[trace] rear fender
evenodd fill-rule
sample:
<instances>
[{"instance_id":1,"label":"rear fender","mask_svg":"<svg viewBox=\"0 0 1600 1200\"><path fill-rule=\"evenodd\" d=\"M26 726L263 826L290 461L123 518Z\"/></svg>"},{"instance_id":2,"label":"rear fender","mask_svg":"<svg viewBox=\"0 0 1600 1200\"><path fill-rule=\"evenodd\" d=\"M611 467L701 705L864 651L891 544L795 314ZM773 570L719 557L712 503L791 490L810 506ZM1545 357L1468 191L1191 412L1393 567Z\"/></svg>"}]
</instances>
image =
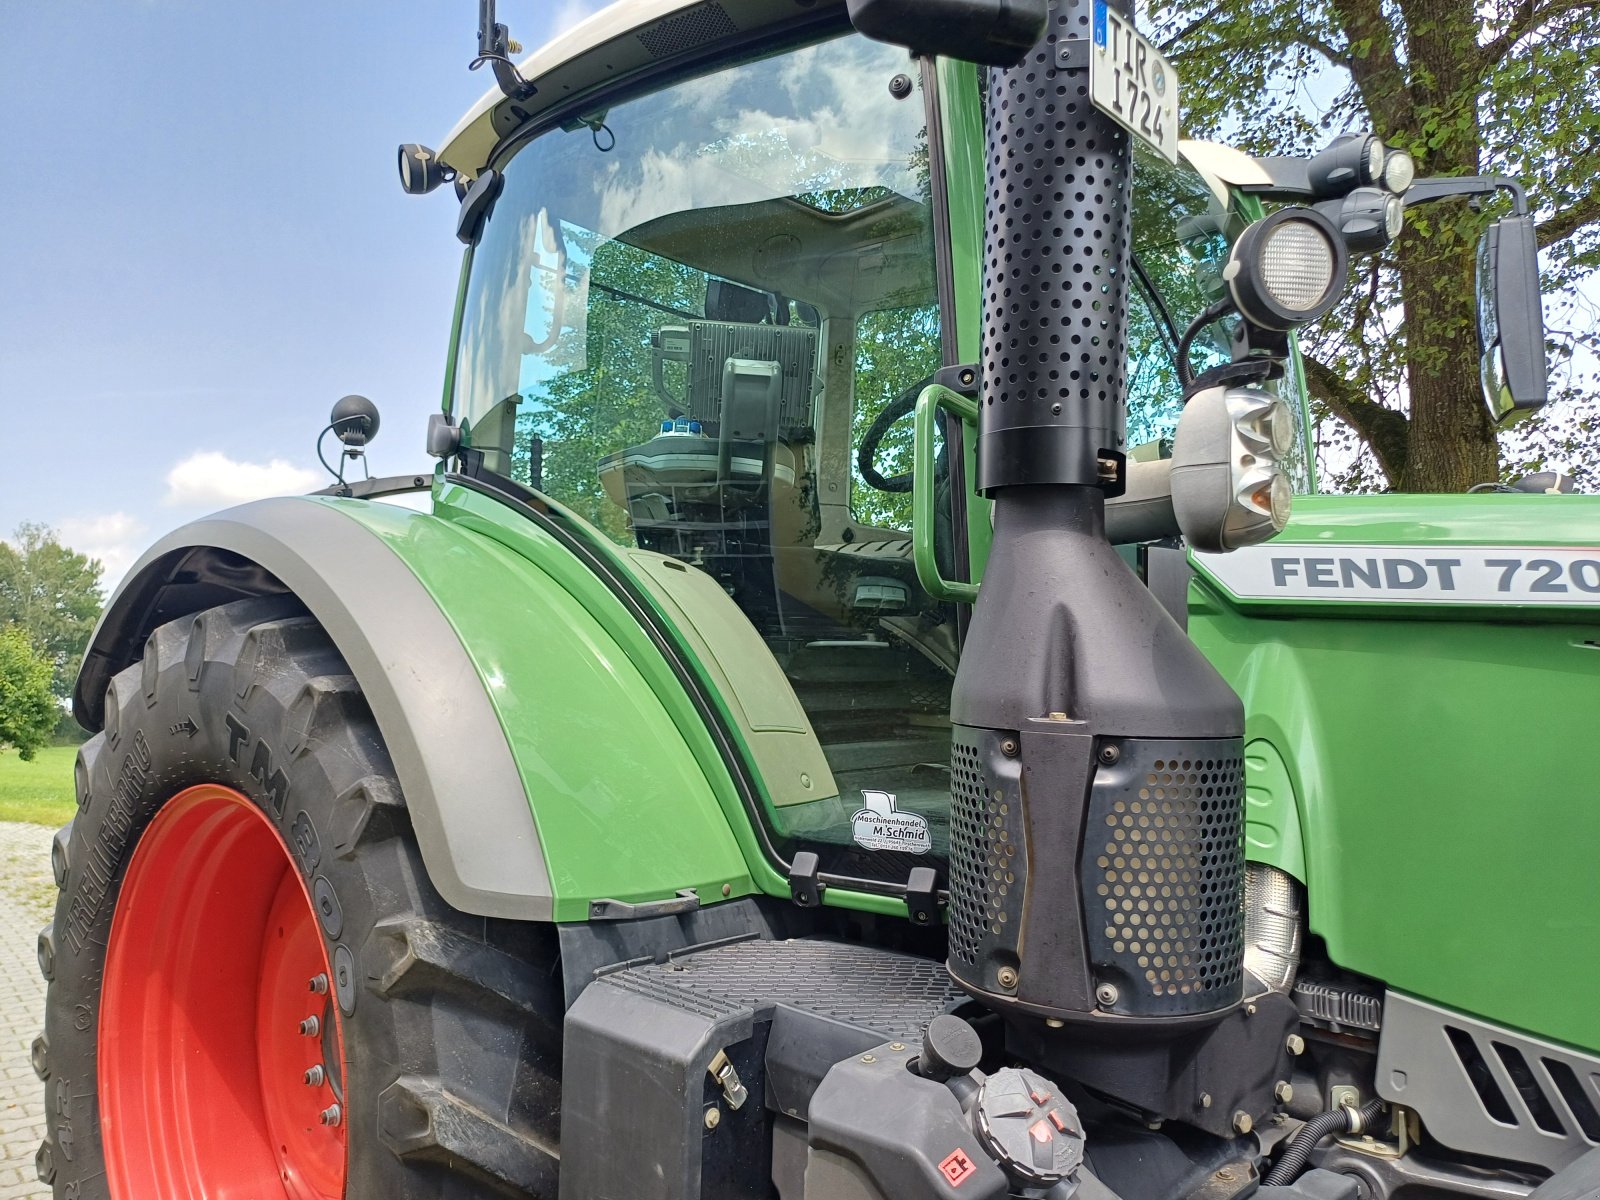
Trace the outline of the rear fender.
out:
<instances>
[{"instance_id":1,"label":"rear fender","mask_svg":"<svg viewBox=\"0 0 1600 1200\"><path fill-rule=\"evenodd\" d=\"M105 688L115 673L138 661L149 633L164 623L246 596L292 594L324 626L362 688L390 753L432 883L452 906L474 915L541 920L585 919L590 898L649 900L693 887L709 898L753 891L748 871L709 784L658 701L605 632L540 568L469 529L396 506L322 498L282 498L251 503L192 523L166 536L145 554L113 597L94 634L75 688L74 713L92 731L103 725Z\"/></svg>"}]
</instances>

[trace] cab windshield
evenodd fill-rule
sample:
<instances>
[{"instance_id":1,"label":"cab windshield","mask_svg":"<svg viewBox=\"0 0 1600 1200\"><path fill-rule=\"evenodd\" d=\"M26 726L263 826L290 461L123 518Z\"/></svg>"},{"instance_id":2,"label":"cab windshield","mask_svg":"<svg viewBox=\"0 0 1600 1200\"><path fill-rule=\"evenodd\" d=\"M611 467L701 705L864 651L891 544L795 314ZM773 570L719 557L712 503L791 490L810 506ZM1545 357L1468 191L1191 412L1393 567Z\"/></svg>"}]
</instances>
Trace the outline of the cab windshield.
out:
<instances>
[{"instance_id":1,"label":"cab windshield","mask_svg":"<svg viewBox=\"0 0 1600 1200\"><path fill-rule=\"evenodd\" d=\"M732 65L572 119L530 141L503 164L504 185L471 258L455 361L452 409L484 468L538 490L621 546L657 552L708 573L742 609L787 676L821 745L828 770L808 773L804 790L768 780L763 822L779 850L816 849L827 873L902 883L911 867L944 857L949 799L949 696L959 652L957 612L918 586L910 541L910 401L944 361L927 120L917 66L900 50L850 34ZM1130 444L1158 454L1181 409L1172 349L1187 320L1206 306L1227 231L1194 176L1141 157L1134 231L1139 297L1130 326ZM965 525L944 452L938 455L936 549L946 577L956 577L952 531ZM865 824L905 831L900 847L862 834L861 814L889 810L912 817Z\"/></svg>"}]
</instances>

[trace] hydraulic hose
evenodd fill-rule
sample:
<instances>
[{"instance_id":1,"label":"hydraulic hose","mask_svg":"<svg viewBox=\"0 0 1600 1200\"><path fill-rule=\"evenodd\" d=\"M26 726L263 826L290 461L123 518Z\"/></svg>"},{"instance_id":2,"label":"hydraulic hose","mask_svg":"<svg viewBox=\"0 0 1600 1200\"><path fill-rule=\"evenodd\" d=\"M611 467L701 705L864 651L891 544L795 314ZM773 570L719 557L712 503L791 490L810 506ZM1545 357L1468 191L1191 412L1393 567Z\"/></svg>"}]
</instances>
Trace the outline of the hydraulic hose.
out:
<instances>
[{"instance_id":1,"label":"hydraulic hose","mask_svg":"<svg viewBox=\"0 0 1600 1200\"><path fill-rule=\"evenodd\" d=\"M1358 1108L1346 1106L1324 1112L1310 1119L1290 1141L1275 1165L1264 1180L1265 1186L1285 1186L1293 1182L1304 1169L1317 1145L1334 1134L1359 1133L1380 1115L1384 1102L1375 1098Z\"/></svg>"}]
</instances>

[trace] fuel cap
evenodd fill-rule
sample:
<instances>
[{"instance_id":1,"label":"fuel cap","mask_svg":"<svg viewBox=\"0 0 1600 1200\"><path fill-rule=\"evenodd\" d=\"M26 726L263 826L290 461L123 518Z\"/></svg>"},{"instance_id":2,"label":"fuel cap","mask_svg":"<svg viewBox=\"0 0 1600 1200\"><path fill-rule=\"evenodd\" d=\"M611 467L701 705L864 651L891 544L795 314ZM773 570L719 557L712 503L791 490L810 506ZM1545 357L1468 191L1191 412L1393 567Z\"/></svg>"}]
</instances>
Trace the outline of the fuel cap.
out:
<instances>
[{"instance_id":1,"label":"fuel cap","mask_svg":"<svg viewBox=\"0 0 1600 1200\"><path fill-rule=\"evenodd\" d=\"M1053 1185L1071 1176L1083 1161L1084 1131L1075 1108L1062 1094L1054 1083L1027 1069L1005 1068L990 1075L981 1087L975 1109L975 1123L980 1141L1013 1180L1026 1185Z\"/></svg>"}]
</instances>

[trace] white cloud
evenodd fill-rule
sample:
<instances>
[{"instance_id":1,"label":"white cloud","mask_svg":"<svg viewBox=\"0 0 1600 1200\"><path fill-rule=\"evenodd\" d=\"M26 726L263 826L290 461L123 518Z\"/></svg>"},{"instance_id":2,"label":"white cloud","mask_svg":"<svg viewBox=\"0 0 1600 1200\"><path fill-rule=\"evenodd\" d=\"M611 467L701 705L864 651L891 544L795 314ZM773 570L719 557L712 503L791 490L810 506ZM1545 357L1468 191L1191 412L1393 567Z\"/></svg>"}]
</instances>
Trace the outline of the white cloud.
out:
<instances>
[{"instance_id":1,"label":"white cloud","mask_svg":"<svg viewBox=\"0 0 1600 1200\"><path fill-rule=\"evenodd\" d=\"M316 471L275 458L265 463L239 462L217 451L198 451L176 464L166 475L167 491L162 503L172 506L215 509L271 496L306 492L316 487L321 479Z\"/></svg>"},{"instance_id":2,"label":"white cloud","mask_svg":"<svg viewBox=\"0 0 1600 1200\"><path fill-rule=\"evenodd\" d=\"M146 524L131 514L119 512L61 519L55 528L61 543L77 552L99 560L103 567L102 585L107 595L113 590L146 547L148 539Z\"/></svg>"}]
</instances>

